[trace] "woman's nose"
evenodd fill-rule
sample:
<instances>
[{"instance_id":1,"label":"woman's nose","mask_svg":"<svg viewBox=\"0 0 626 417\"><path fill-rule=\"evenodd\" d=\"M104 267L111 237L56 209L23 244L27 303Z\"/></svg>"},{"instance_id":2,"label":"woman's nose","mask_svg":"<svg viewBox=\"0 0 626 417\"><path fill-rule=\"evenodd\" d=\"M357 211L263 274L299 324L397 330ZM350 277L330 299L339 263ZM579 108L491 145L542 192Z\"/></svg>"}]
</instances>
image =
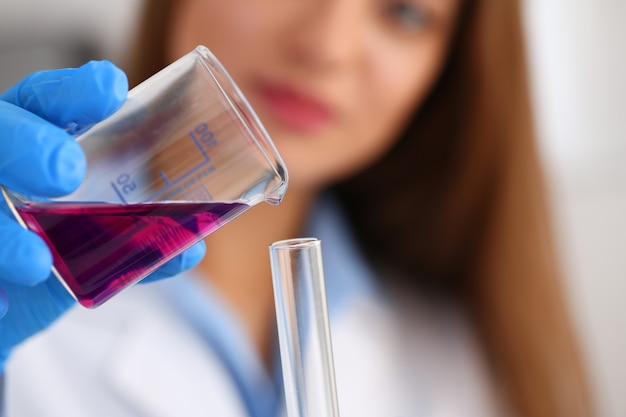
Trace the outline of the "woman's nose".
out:
<instances>
[{"instance_id":1,"label":"woman's nose","mask_svg":"<svg viewBox=\"0 0 626 417\"><path fill-rule=\"evenodd\" d=\"M322 71L333 71L344 68L356 62L362 50L366 21L366 12L363 0L308 0L305 7L300 8L297 18L293 20L287 40L291 59L301 66L306 66L309 70Z\"/></svg>"}]
</instances>

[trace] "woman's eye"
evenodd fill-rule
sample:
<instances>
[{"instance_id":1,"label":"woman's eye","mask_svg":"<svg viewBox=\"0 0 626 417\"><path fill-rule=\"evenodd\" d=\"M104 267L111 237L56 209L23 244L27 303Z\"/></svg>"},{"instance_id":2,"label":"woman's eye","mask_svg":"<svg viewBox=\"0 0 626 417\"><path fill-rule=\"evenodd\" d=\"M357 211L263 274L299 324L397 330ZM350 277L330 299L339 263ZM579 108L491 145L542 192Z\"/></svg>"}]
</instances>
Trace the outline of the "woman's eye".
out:
<instances>
[{"instance_id":1,"label":"woman's eye","mask_svg":"<svg viewBox=\"0 0 626 417\"><path fill-rule=\"evenodd\" d=\"M430 16L426 10L418 5L407 1L392 1L387 6L387 16L391 19L393 23L400 25L403 29L418 30L424 28L430 23Z\"/></svg>"}]
</instances>

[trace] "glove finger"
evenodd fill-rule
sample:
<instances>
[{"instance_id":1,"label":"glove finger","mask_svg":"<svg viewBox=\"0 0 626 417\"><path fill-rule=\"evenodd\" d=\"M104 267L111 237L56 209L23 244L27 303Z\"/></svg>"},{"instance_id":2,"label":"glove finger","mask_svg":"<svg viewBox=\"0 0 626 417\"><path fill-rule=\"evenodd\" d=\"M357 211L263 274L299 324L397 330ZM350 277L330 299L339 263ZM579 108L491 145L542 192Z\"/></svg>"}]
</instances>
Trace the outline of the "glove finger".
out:
<instances>
[{"instance_id":1,"label":"glove finger","mask_svg":"<svg viewBox=\"0 0 626 417\"><path fill-rule=\"evenodd\" d=\"M0 319L5 316L6 313L8 309L8 300L5 292L1 287L0 289ZM3 358L1 354L0 353L0 361L1 363Z\"/></svg>"},{"instance_id":2,"label":"glove finger","mask_svg":"<svg viewBox=\"0 0 626 417\"><path fill-rule=\"evenodd\" d=\"M199 242L178 256L171 260L160 268L141 281L143 283L151 282L170 277L179 274L196 266L201 261L205 254L206 250L204 241Z\"/></svg>"},{"instance_id":3,"label":"glove finger","mask_svg":"<svg viewBox=\"0 0 626 417\"><path fill-rule=\"evenodd\" d=\"M30 286L34 285L46 279L50 274L53 260L50 252L44 241L35 234L25 229L15 222L7 218L4 214L0 214L0 242L4 242L0 247L0 282L3 280L23 285Z\"/></svg>"},{"instance_id":4,"label":"glove finger","mask_svg":"<svg viewBox=\"0 0 626 417\"><path fill-rule=\"evenodd\" d=\"M63 128L73 128L77 126L86 126L97 122L111 115L121 106L125 99L128 91L128 82L125 73L109 61L92 61L78 68L42 71L31 74L0 96L0 100L4 100L38 115L56 125Z\"/></svg>"},{"instance_id":5,"label":"glove finger","mask_svg":"<svg viewBox=\"0 0 626 417\"><path fill-rule=\"evenodd\" d=\"M0 101L0 183L17 192L47 196L56 196L66 194L74 190L80 183L84 177L86 169L86 161L83 151L73 138L66 132L31 113L14 105Z\"/></svg>"},{"instance_id":6,"label":"glove finger","mask_svg":"<svg viewBox=\"0 0 626 417\"><path fill-rule=\"evenodd\" d=\"M5 282L2 285L8 300L8 308L6 314L0 321L0 354L17 345L29 337L46 328L70 307L77 303L63 286L54 276L50 275L46 280L33 287L28 287L16 284Z\"/></svg>"}]
</instances>

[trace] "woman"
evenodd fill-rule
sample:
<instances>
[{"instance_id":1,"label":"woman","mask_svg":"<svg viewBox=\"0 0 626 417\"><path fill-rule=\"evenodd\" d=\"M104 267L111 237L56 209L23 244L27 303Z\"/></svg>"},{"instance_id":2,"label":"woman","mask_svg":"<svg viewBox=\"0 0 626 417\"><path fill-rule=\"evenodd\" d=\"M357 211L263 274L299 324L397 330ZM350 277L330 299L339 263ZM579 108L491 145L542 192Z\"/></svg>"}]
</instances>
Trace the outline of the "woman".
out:
<instances>
[{"instance_id":1,"label":"woman","mask_svg":"<svg viewBox=\"0 0 626 417\"><path fill-rule=\"evenodd\" d=\"M92 381L82 388L90 404L103 403L109 415L169 415L169 405L158 397L180 398L170 415L197 415L208 409L219 415L276 415L280 410L271 380L275 363L274 318L267 249L271 242L314 232L333 248L324 253L332 271L327 271L341 415L471 415L590 416L589 400L560 289L551 244L538 162L533 143L518 4L513 1L288 1L150 1L135 54L139 58L128 72L135 83L199 44L206 44L224 64L260 116L290 169L290 189L280 207L258 206L206 240L207 255L189 276L135 289L97 312L73 311L46 335L16 350L7 367L8 406L13 396L32 395L34 377L58 379L70 367L70 379L93 378L95 368L104 365L111 350L104 347L121 337L120 316L137 314L128 304L150 311L141 327L131 327L133 337L146 333L145 340L173 337L158 348L160 361L148 361L152 344L124 345L125 353L111 363L107 381L129 390L119 405ZM101 352L84 355L85 345L64 361L58 352L56 369L42 359L56 349L67 349L70 335L91 334L90 326L115 328L108 337L93 333ZM211 378L203 390L183 378L185 356ZM214 354L204 357L190 345L198 345ZM212 384L224 373L233 384ZM156 381L139 377L139 370L149 371ZM162 293L169 293L174 301L163 304ZM38 359L48 370L32 369ZM23 403L22 416L34 405ZM209 405L197 398L210 395ZM229 330L215 331L226 322ZM57 384L70 389L72 382Z\"/></svg>"}]
</instances>

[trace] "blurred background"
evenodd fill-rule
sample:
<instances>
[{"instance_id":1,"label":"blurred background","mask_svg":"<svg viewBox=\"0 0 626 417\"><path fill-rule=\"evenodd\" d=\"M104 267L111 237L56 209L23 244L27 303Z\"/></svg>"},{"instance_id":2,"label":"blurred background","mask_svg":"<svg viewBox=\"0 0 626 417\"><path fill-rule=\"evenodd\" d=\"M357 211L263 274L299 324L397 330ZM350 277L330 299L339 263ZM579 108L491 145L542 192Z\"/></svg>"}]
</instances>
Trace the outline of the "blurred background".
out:
<instances>
[{"instance_id":1,"label":"blurred background","mask_svg":"<svg viewBox=\"0 0 626 417\"><path fill-rule=\"evenodd\" d=\"M621 158L626 158L626 24L626 0L524 0L529 56L538 133L548 182L558 243L571 307L590 373L601 417L626 417L626 302L621 301L626 293L626 164ZM119 63L123 61L142 0L54 0L0 0L0 91L34 70L75 66L94 58L105 58Z\"/></svg>"}]
</instances>

